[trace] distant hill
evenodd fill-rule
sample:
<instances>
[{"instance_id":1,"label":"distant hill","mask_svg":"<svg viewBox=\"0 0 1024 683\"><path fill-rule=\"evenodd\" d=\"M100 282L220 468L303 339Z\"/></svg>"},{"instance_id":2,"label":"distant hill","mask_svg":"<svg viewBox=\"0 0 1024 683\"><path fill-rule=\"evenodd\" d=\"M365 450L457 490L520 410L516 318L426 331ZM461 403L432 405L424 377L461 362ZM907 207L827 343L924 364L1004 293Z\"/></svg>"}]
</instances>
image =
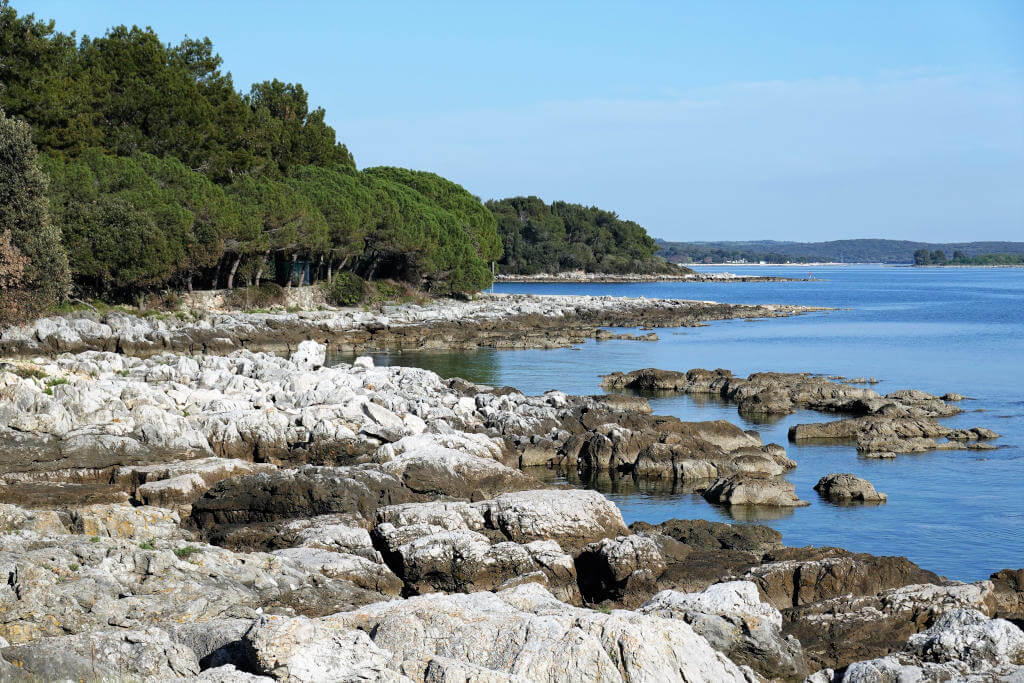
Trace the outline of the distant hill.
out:
<instances>
[{"instance_id":1,"label":"distant hill","mask_svg":"<svg viewBox=\"0 0 1024 683\"><path fill-rule=\"evenodd\" d=\"M753 241L672 242L658 239L658 254L672 262L681 263L757 262L778 263L834 262L849 263L914 263L914 253L923 249L931 252L940 250L948 254L958 251L969 257L991 254L1024 254L1024 242L999 242L931 243L902 240L870 239L855 239L820 242L798 242L763 240Z\"/></svg>"}]
</instances>

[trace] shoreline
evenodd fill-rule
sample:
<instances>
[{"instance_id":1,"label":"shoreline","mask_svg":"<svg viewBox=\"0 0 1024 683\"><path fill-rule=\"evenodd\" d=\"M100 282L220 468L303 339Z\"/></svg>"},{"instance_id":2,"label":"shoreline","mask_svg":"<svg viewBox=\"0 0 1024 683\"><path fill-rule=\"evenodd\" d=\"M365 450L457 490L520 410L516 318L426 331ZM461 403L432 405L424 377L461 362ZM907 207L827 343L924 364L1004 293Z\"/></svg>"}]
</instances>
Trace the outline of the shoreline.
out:
<instances>
[{"instance_id":1,"label":"shoreline","mask_svg":"<svg viewBox=\"0 0 1024 683\"><path fill-rule=\"evenodd\" d=\"M750 263L728 262L717 262L715 263L679 263L678 265L689 268L702 267L732 267L736 268L753 267L790 267L794 268L828 266L846 266L869 265L889 265L878 262L853 263L843 262L824 262L802 263Z\"/></svg>"},{"instance_id":2,"label":"shoreline","mask_svg":"<svg viewBox=\"0 0 1024 683\"><path fill-rule=\"evenodd\" d=\"M4 652L23 661L112 639L127 652L161 663L173 652L176 673L232 667L272 674L284 667L307 668L309 653L287 636L302 632L302 644L334 653L349 638L359 658L375 652L386 663L402 642L402 667L420 667L435 654L431 644L487 633L477 650L532 653L529 672L562 671L567 662L589 678L601 676L588 653L607 652L647 671L677 672L695 661L715 680L748 680L741 665L767 679L800 679L819 670L878 665L922 631L935 639L957 637L956 625L941 621L950 610L971 610L972 622L1002 628L992 617L1024 618L1024 586L1013 571L970 583L947 581L902 557L881 557L829 547L789 547L771 528L689 520L626 526L615 503L595 491L547 484L540 475L561 469L645 478L701 494L713 505L800 506L803 502L781 474L796 466L783 449L727 421L693 423L654 414L645 398L630 395L572 396L554 390L535 397L407 367L376 367L370 358L325 368L326 347L307 340L288 358L242 350L228 356L163 354L144 359L107 352L69 353L35 367L17 362L0 368L0 461L7 499L0 512L0 548L17 568L13 608L0 613L0 635L12 643ZM888 416L894 410L952 412L945 400L911 391L884 396L825 378L792 374L786 389L796 401L806 381L839 394L821 412L845 411L848 399L864 400ZM779 403L778 388L766 385L768 403L741 389L726 371L642 372L609 376L610 383L699 391L721 388L762 407ZM558 635L574 625L587 648L563 651ZM534 631L529 642L501 640L511 626ZM747 624L742 639L721 638L722 624ZM464 653L437 665L465 671ZM1001 671L999 662L980 660L983 671ZM953 662L928 663L954 675ZM904 665L925 666L910 650ZM432 630L429 644L419 642L425 624Z\"/></svg>"},{"instance_id":3,"label":"shoreline","mask_svg":"<svg viewBox=\"0 0 1024 683\"><path fill-rule=\"evenodd\" d=\"M747 276L728 273L696 273L678 275L666 274L611 274L589 273L567 273L524 275L501 274L495 275L495 283L632 283L655 282L798 282L807 280L800 278L786 278L774 276Z\"/></svg>"},{"instance_id":4,"label":"shoreline","mask_svg":"<svg viewBox=\"0 0 1024 683\"><path fill-rule=\"evenodd\" d=\"M592 338L607 337L606 327L658 328L702 325L715 320L783 317L830 310L826 308L790 305L752 305L693 300L586 296L484 294L471 301L435 300L426 305L406 304L386 306L377 311L353 308L288 312L197 311L184 319L172 315L141 317L118 312L103 314L84 312L40 319L28 325L0 330L0 356L25 357L91 350L108 351L143 357L165 352L224 354L240 349L292 353L302 341L313 340L327 345L331 353L412 348L446 349L495 348L566 348Z\"/></svg>"}]
</instances>

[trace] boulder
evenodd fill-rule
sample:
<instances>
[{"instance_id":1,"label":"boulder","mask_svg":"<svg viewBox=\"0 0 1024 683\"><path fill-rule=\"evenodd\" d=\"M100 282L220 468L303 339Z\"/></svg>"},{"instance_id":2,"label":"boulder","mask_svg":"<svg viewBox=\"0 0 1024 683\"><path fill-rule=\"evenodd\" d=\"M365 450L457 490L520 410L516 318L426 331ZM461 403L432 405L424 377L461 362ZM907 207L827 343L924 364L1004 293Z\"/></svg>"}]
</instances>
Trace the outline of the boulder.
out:
<instances>
[{"instance_id":1,"label":"boulder","mask_svg":"<svg viewBox=\"0 0 1024 683\"><path fill-rule=\"evenodd\" d=\"M378 522L391 524L397 527L422 524L440 527L446 530L455 531L467 530L478 531L485 527L484 513L479 504L460 502L437 502L415 503L387 506L378 509L376 515Z\"/></svg>"},{"instance_id":2,"label":"boulder","mask_svg":"<svg viewBox=\"0 0 1024 683\"><path fill-rule=\"evenodd\" d=\"M347 580L359 587L386 595L398 595L402 589L402 581L385 565L362 556L309 547L298 547L273 551L273 555L291 560L304 569L321 574L327 577Z\"/></svg>"},{"instance_id":3,"label":"boulder","mask_svg":"<svg viewBox=\"0 0 1024 683\"><path fill-rule=\"evenodd\" d=\"M587 545L577 557L576 565L581 593L588 602L595 603L610 600L625 607L636 607L656 591L657 580L667 567L658 544L655 540L643 533L613 538L607 538Z\"/></svg>"},{"instance_id":4,"label":"boulder","mask_svg":"<svg viewBox=\"0 0 1024 683\"><path fill-rule=\"evenodd\" d=\"M608 614L562 604L536 582L493 593L434 594L374 605L324 618L321 623L342 632L356 627L369 634L377 648L391 653L392 661L404 662L415 679L422 680L434 658L465 664L475 680L509 679L576 681L606 680L611 681L750 681L750 675L712 647L685 622L618 610Z\"/></svg>"},{"instance_id":5,"label":"boulder","mask_svg":"<svg viewBox=\"0 0 1024 683\"><path fill-rule=\"evenodd\" d=\"M374 534L383 555L404 583L406 593L421 594L440 591L451 592L469 592L498 589L525 581L536 580L548 587L555 596L566 602L577 604L581 602L573 560L553 541L534 541L523 544L508 542L491 543L487 536L471 530L448 530L425 524L415 524L399 527L384 522L375 529Z\"/></svg>"},{"instance_id":6,"label":"boulder","mask_svg":"<svg viewBox=\"0 0 1024 683\"><path fill-rule=\"evenodd\" d=\"M242 639L249 666L257 672L288 683L314 683L347 680L383 680L400 681L405 679L388 669L389 653L376 646L366 633L355 628L340 628L328 626L319 621L302 617L286 617L264 616L255 622Z\"/></svg>"},{"instance_id":7,"label":"boulder","mask_svg":"<svg viewBox=\"0 0 1024 683\"><path fill-rule=\"evenodd\" d=\"M522 544L537 540L553 540L566 550L577 551L593 541L627 534L628 530L617 507L600 493L590 490L532 490L502 494L482 504L489 526L500 531L507 538Z\"/></svg>"},{"instance_id":8,"label":"boulder","mask_svg":"<svg viewBox=\"0 0 1024 683\"><path fill-rule=\"evenodd\" d=\"M884 502L888 499L885 493L877 492L871 482L848 473L834 473L823 476L813 488L824 498L833 502Z\"/></svg>"},{"instance_id":9,"label":"boulder","mask_svg":"<svg viewBox=\"0 0 1024 683\"><path fill-rule=\"evenodd\" d=\"M317 342L311 340L307 340L299 343L294 353L291 355L290 360L299 368L306 371L315 370L323 366L326 360L326 346Z\"/></svg>"},{"instance_id":10,"label":"boulder","mask_svg":"<svg viewBox=\"0 0 1024 683\"><path fill-rule=\"evenodd\" d=\"M404 451L379 467L383 473L396 479L413 494L477 500L493 496L506 491L518 491L537 488L543 485L533 477L488 458L483 458L449 448L427 448Z\"/></svg>"},{"instance_id":11,"label":"boulder","mask_svg":"<svg viewBox=\"0 0 1024 683\"><path fill-rule=\"evenodd\" d=\"M1010 620L1024 627L1024 569L1005 569L991 575L990 580L993 584L996 606L995 616Z\"/></svg>"},{"instance_id":12,"label":"boulder","mask_svg":"<svg viewBox=\"0 0 1024 683\"><path fill-rule=\"evenodd\" d=\"M218 483L192 505L190 521L201 529L208 530L220 525L244 524L329 514L346 513L368 521L372 520L379 506L421 499L395 476L382 470L380 465L365 464L352 466L334 467L305 466L297 469L274 471L229 478Z\"/></svg>"},{"instance_id":13,"label":"boulder","mask_svg":"<svg viewBox=\"0 0 1024 683\"><path fill-rule=\"evenodd\" d=\"M742 578L755 584L771 604L779 609L810 604L845 595L872 596L884 590L915 584L940 581L938 576L921 568L903 557L856 554L837 548L792 548L767 554L758 565L748 570Z\"/></svg>"},{"instance_id":14,"label":"boulder","mask_svg":"<svg viewBox=\"0 0 1024 683\"><path fill-rule=\"evenodd\" d=\"M723 549L764 552L782 547L782 535L777 531L767 526L744 524L733 524L700 520L686 520L673 519L654 525L643 522L634 522L629 528L636 533L647 532L664 534L682 543L695 548L714 550Z\"/></svg>"},{"instance_id":15,"label":"boulder","mask_svg":"<svg viewBox=\"0 0 1024 683\"><path fill-rule=\"evenodd\" d=\"M910 636L903 650L893 655L877 659L852 663L843 674L841 681L852 683L865 683L883 680L986 680L1017 680L1024 675L1024 632L1006 620L989 618L977 610L955 609L944 614L927 630Z\"/></svg>"},{"instance_id":16,"label":"boulder","mask_svg":"<svg viewBox=\"0 0 1024 683\"><path fill-rule=\"evenodd\" d=\"M660 592L638 609L640 613L682 620L689 624L715 648L730 657L734 662L749 666L768 679L786 679L802 677L807 673L799 641L782 633L782 615L771 605L761 602L757 586L749 582L734 581L713 585L698 593L683 593L671 590Z\"/></svg>"},{"instance_id":17,"label":"boulder","mask_svg":"<svg viewBox=\"0 0 1024 683\"><path fill-rule=\"evenodd\" d=\"M754 473L742 473L717 479L702 493L709 502L730 505L755 505L777 507L796 507L810 505L807 501L800 500L796 495L793 484L783 479Z\"/></svg>"},{"instance_id":18,"label":"boulder","mask_svg":"<svg viewBox=\"0 0 1024 683\"><path fill-rule=\"evenodd\" d=\"M813 667L840 669L855 661L882 657L902 649L907 638L931 626L945 613L957 609L971 609L990 613L993 601L991 587L983 582L979 584L964 584L950 583L946 585L923 584L903 586L866 596L844 595L783 611L785 633L795 636L802 644L806 660Z\"/></svg>"},{"instance_id":19,"label":"boulder","mask_svg":"<svg viewBox=\"0 0 1024 683\"><path fill-rule=\"evenodd\" d=\"M0 648L0 657L30 679L55 680L88 680L101 679L120 680L127 677L149 680L197 675L200 669L196 656L190 649L172 641L166 632L156 628L133 630L116 629L95 631L85 634L41 639L31 643Z\"/></svg>"},{"instance_id":20,"label":"boulder","mask_svg":"<svg viewBox=\"0 0 1024 683\"><path fill-rule=\"evenodd\" d=\"M114 504L97 504L69 510L69 529L72 533L90 536L140 540L144 541L156 538L182 537L179 516L175 512L161 507L145 506L136 507Z\"/></svg>"},{"instance_id":21,"label":"boulder","mask_svg":"<svg viewBox=\"0 0 1024 683\"><path fill-rule=\"evenodd\" d=\"M145 483L136 488L135 495L136 499L147 505L176 509L187 514L190 510L190 504L196 500L207 490L208 486L202 477L196 473L190 473L169 478Z\"/></svg>"}]
</instances>

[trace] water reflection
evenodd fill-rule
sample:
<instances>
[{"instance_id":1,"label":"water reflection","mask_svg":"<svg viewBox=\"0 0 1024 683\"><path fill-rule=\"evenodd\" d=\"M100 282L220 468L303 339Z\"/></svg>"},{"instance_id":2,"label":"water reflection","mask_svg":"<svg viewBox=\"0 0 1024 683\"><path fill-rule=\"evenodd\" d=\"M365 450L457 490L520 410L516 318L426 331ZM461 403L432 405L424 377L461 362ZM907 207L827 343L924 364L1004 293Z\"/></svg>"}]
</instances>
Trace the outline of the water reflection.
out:
<instances>
[{"instance_id":1,"label":"water reflection","mask_svg":"<svg viewBox=\"0 0 1024 683\"><path fill-rule=\"evenodd\" d=\"M674 481L663 478L644 478L629 474L621 474L605 470L582 473L575 471L566 472L550 468L527 468L530 474L543 481L554 484L568 484L578 488L592 489L602 493L618 503L622 501L634 502L638 500L670 506L679 505L681 510L694 505L709 507L716 511L716 516L732 521L750 523L783 519L793 515L794 508L741 505L720 505L708 503L701 494L713 480L696 480ZM680 516L687 515L681 511Z\"/></svg>"}]
</instances>

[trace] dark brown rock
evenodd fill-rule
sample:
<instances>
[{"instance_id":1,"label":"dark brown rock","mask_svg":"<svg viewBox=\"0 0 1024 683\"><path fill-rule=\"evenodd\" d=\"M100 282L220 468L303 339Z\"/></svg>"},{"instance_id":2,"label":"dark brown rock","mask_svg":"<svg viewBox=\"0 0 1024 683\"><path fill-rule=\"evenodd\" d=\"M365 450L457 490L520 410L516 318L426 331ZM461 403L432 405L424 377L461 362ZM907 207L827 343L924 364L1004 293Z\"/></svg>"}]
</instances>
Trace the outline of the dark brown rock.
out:
<instances>
[{"instance_id":1,"label":"dark brown rock","mask_svg":"<svg viewBox=\"0 0 1024 683\"><path fill-rule=\"evenodd\" d=\"M653 525L643 522L636 522L629 526L633 532L653 532L663 534L696 549L711 550L723 549L762 552L781 548L782 535L777 531L767 526L735 524L702 520L686 520L672 519L662 523Z\"/></svg>"}]
</instances>

